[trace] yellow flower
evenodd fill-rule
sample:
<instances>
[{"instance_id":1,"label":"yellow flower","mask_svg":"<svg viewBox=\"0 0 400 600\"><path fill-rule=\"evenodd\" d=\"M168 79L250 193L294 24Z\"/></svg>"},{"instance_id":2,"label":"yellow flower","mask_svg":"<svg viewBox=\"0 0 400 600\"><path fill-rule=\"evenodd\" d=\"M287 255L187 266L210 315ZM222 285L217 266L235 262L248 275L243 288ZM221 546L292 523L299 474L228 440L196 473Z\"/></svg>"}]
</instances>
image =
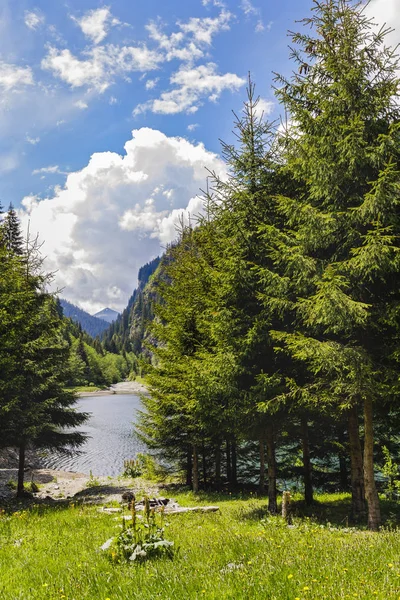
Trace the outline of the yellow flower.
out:
<instances>
[{"instance_id":1,"label":"yellow flower","mask_svg":"<svg viewBox=\"0 0 400 600\"><path fill-rule=\"evenodd\" d=\"M310 588L308 586L304 586L303 589L303 591L308 591Z\"/></svg>"},{"instance_id":2,"label":"yellow flower","mask_svg":"<svg viewBox=\"0 0 400 600\"><path fill-rule=\"evenodd\" d=\"M393 564L392 563L388 563L388 567L391 568L393 568Z\"/></svg>"},{"instance_id":3,"label":"yellow flower","mask_svg":"<svg viewBox=\"0 0 400 600\"><path fill-rule=\"evenodd\" d=\"M286 577L289 579L293 578L293 574L290 574Z\"/></svg>"}]
</instances>

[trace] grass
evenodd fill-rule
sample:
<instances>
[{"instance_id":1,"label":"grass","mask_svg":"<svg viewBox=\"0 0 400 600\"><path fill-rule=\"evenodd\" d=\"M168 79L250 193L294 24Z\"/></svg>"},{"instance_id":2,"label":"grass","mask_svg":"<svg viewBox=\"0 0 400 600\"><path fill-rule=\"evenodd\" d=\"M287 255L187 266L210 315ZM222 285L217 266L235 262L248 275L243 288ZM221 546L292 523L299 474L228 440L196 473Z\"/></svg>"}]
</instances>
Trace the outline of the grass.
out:
<instances>
[{"instance_id":1,"label":"grass","mask_svg":"<svg viewBox=\"0 0 400 600\"><path fill-rule=\"evenodd\" d=\"M400 531L385 529L378 534L320 523L327 519L345 522L349 504L348 495L321 496L313 510L314 518L296 516L290 528L278 517L266 517L265 500L250 496L193 494L176 491L173 495L181 505L219 504L220 513L170 515L165 537L174 541L177 550L173 559L161 559L137 565L113 565L98 548L118 530L119 522L114 516L98 512L97 508L78 505L40 506L15 511L15 507L0 516L0 599L5 600L124 600L129 599L220 600L224 599L245 600L332 600L349 598L390 600L400 598ZM388 504L385 508L387 516L399 507ZM303 512L301 501L294 505L294 514Z\"/></svg>"},{"instance_id":2,"label":"grass","mask_svg":"<svg viewBox=\"0 0 400 600\"><path fill-rule=\"evenodd\" d=\"M93 386L86 385L88 386L79 386L69 387L68 390L76 393L83 392L96 392L109 389L105 386L97 386L91 385Z\"/></svg>"}]
</instances>

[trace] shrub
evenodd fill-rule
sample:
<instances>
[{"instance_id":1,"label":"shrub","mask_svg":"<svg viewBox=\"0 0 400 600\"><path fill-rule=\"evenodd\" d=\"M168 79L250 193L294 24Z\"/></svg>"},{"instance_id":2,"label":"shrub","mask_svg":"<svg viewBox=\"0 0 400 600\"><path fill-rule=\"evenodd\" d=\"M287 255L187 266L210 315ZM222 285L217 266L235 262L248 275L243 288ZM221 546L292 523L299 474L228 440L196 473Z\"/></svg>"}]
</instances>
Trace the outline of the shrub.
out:
<instances>
[{"instance_id":1,"label":"shrub","mask_svg":"<svg viewBox=\"0 0 400 600\"><path fill-rule=\"evenodd\" d=\"M150 509L150 504L147 496L144 505L144 517L137 515L134 503L132 506L132 521L127 526L125 520L122 521L122 531L116 536L106 541L101 548L101 549L107 553L111 561L116 563L125 562L142 562L149 559L164 556L173 557L173 542L164 539L164 507L162 507L158 520L155 509Z\"/></svg>"}]
</instances>

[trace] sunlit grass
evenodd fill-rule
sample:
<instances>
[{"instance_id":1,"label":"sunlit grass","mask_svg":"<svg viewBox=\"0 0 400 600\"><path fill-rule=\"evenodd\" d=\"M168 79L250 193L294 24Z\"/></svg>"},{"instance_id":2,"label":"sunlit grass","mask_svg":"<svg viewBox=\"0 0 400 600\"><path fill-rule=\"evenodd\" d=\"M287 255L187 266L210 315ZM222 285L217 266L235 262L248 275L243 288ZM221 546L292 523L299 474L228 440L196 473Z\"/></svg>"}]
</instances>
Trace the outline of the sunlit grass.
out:
<instances>
[{"instance_id":1,"label":"sunlit grass","mask_svg":"<svg viewBox=\"0 0 400 600\"><path fill-rule=\"evenodd\" d=\"M138 565L112 565L99 549L103 542L118 531L119 522L114 515L101 514L96 507L37 507L26 511L4 514L0 517L0 598L5 600L66 599L70 600L183 599L221 599L310 600L352 598L379 598L383 600L400 597L400 532L384 530L380 534L333 525L320 524L313 520L294 517L293 527L289 527L279 518L267 518L264 499L225 495L194 495L190 493L177 493L173 495L182 505L201 504L219 504L220 513L170 515L165 537L174 541L177 549L174 559L162 559ZM325 522L326 511L342 515L348 505L348 497L335 495L320 499L313 512ZM294 508L295 513L301 509L301 504Z\"/></svg>"}]
</instances>

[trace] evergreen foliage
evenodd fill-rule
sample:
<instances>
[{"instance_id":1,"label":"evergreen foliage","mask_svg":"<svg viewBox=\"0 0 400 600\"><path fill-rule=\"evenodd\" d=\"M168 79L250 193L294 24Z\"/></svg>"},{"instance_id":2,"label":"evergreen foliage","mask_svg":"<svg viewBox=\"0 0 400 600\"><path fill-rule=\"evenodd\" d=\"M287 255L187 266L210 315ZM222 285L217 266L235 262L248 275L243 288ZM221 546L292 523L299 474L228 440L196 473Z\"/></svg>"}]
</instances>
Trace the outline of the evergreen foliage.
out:
<instances>
[{"instance_id":1,"label":"evergreen foliage","mask_svg":"<svg viewBox=\"0 0 400 600\"><path fill-rule=\"evenodd\" d=\"M23 237L19 220L15 210L12 204L10 203L8 211L2 223L2 232L3 242L8 251L18 255L22 256L24 252L23 243Z\"/></svg>"},{"instance_id":2,"label":"evergreen foliage","mask_svg":"<svg viewBox=\"0 0 400 600\"><path fill-rule=\"evenodd\" d=\"M26 254L20 255L17 246L15 252L8 247L0 247L0 422L1 446L16 446L19 450L18 495L23 495L25 449L30 445L69 452L84 442L86 436L71 429L85 422L86 415L75 411L74 406L76 399L74 394L65 390L68 374L68 362L69 348L65 338L65 324L58 311L55 299L45 290L50 278L41 272L41 260L35 244L30 244L28 239Z\"/></svg>"},{"instance_id":3,"label":"evergreen foliage","mask_svg":"<svg viewBox=\"0 0 400 600\"><path fill-rule=\"evenodd\" d=\"M222 181L211 173L212 189L204 198L205 216L195 229L184 227L177 243L167 253L164 277L158 282L159 303L152 332L153 365L149 376L150 394L139 430L151 446L187 469L187 480L197 489L200 451L203 483L221 481L221 452L224 440L226 479L235 484L239 449L259 441L260 489L264 487L266 450L270 509L276 509L276 455L281 463L284 452L299 452L307 503L313 502L313 480L323 482L323 474L333 463L344 488L351 480L354 519L363 518L364 494L368 507L368 525L372 530L380 527L379 505L374 476L373 414L380 429L385 408L396 412L398 389L399 275L399 82L395 50L385 46L385 29L377 30L364 14L362 4L349 0L314 1L312 16L303 22L303 31L291 34L295 70L289 79L278 75L276 92L289 121L285 131L263 120L251 79L243 115L235 116L236 145L222 145L229 172L228 179ZM363 412L364 457L361 453L359 411Z\"/></svg>"},{"instance_id":4,"label":"evergreen foliage","mask_svg":"<svg viewBox=\"0 0 400 600\"><path fill-rule=\"evenodd\" d=\"M133 351L136 355L140 355L144 349L143 343L147 336L147 330L149 322L154 318L153 306L155 299L154 293L151 286L151 279L153 275L159 267L160 262L160 258L158 257L140 268L138 274L138 286L134 291L130 299L126 308L108 328L102 337L104 346L108 351L116 353L123 351L128 352Z\"/></svg>"}]
</instances>

